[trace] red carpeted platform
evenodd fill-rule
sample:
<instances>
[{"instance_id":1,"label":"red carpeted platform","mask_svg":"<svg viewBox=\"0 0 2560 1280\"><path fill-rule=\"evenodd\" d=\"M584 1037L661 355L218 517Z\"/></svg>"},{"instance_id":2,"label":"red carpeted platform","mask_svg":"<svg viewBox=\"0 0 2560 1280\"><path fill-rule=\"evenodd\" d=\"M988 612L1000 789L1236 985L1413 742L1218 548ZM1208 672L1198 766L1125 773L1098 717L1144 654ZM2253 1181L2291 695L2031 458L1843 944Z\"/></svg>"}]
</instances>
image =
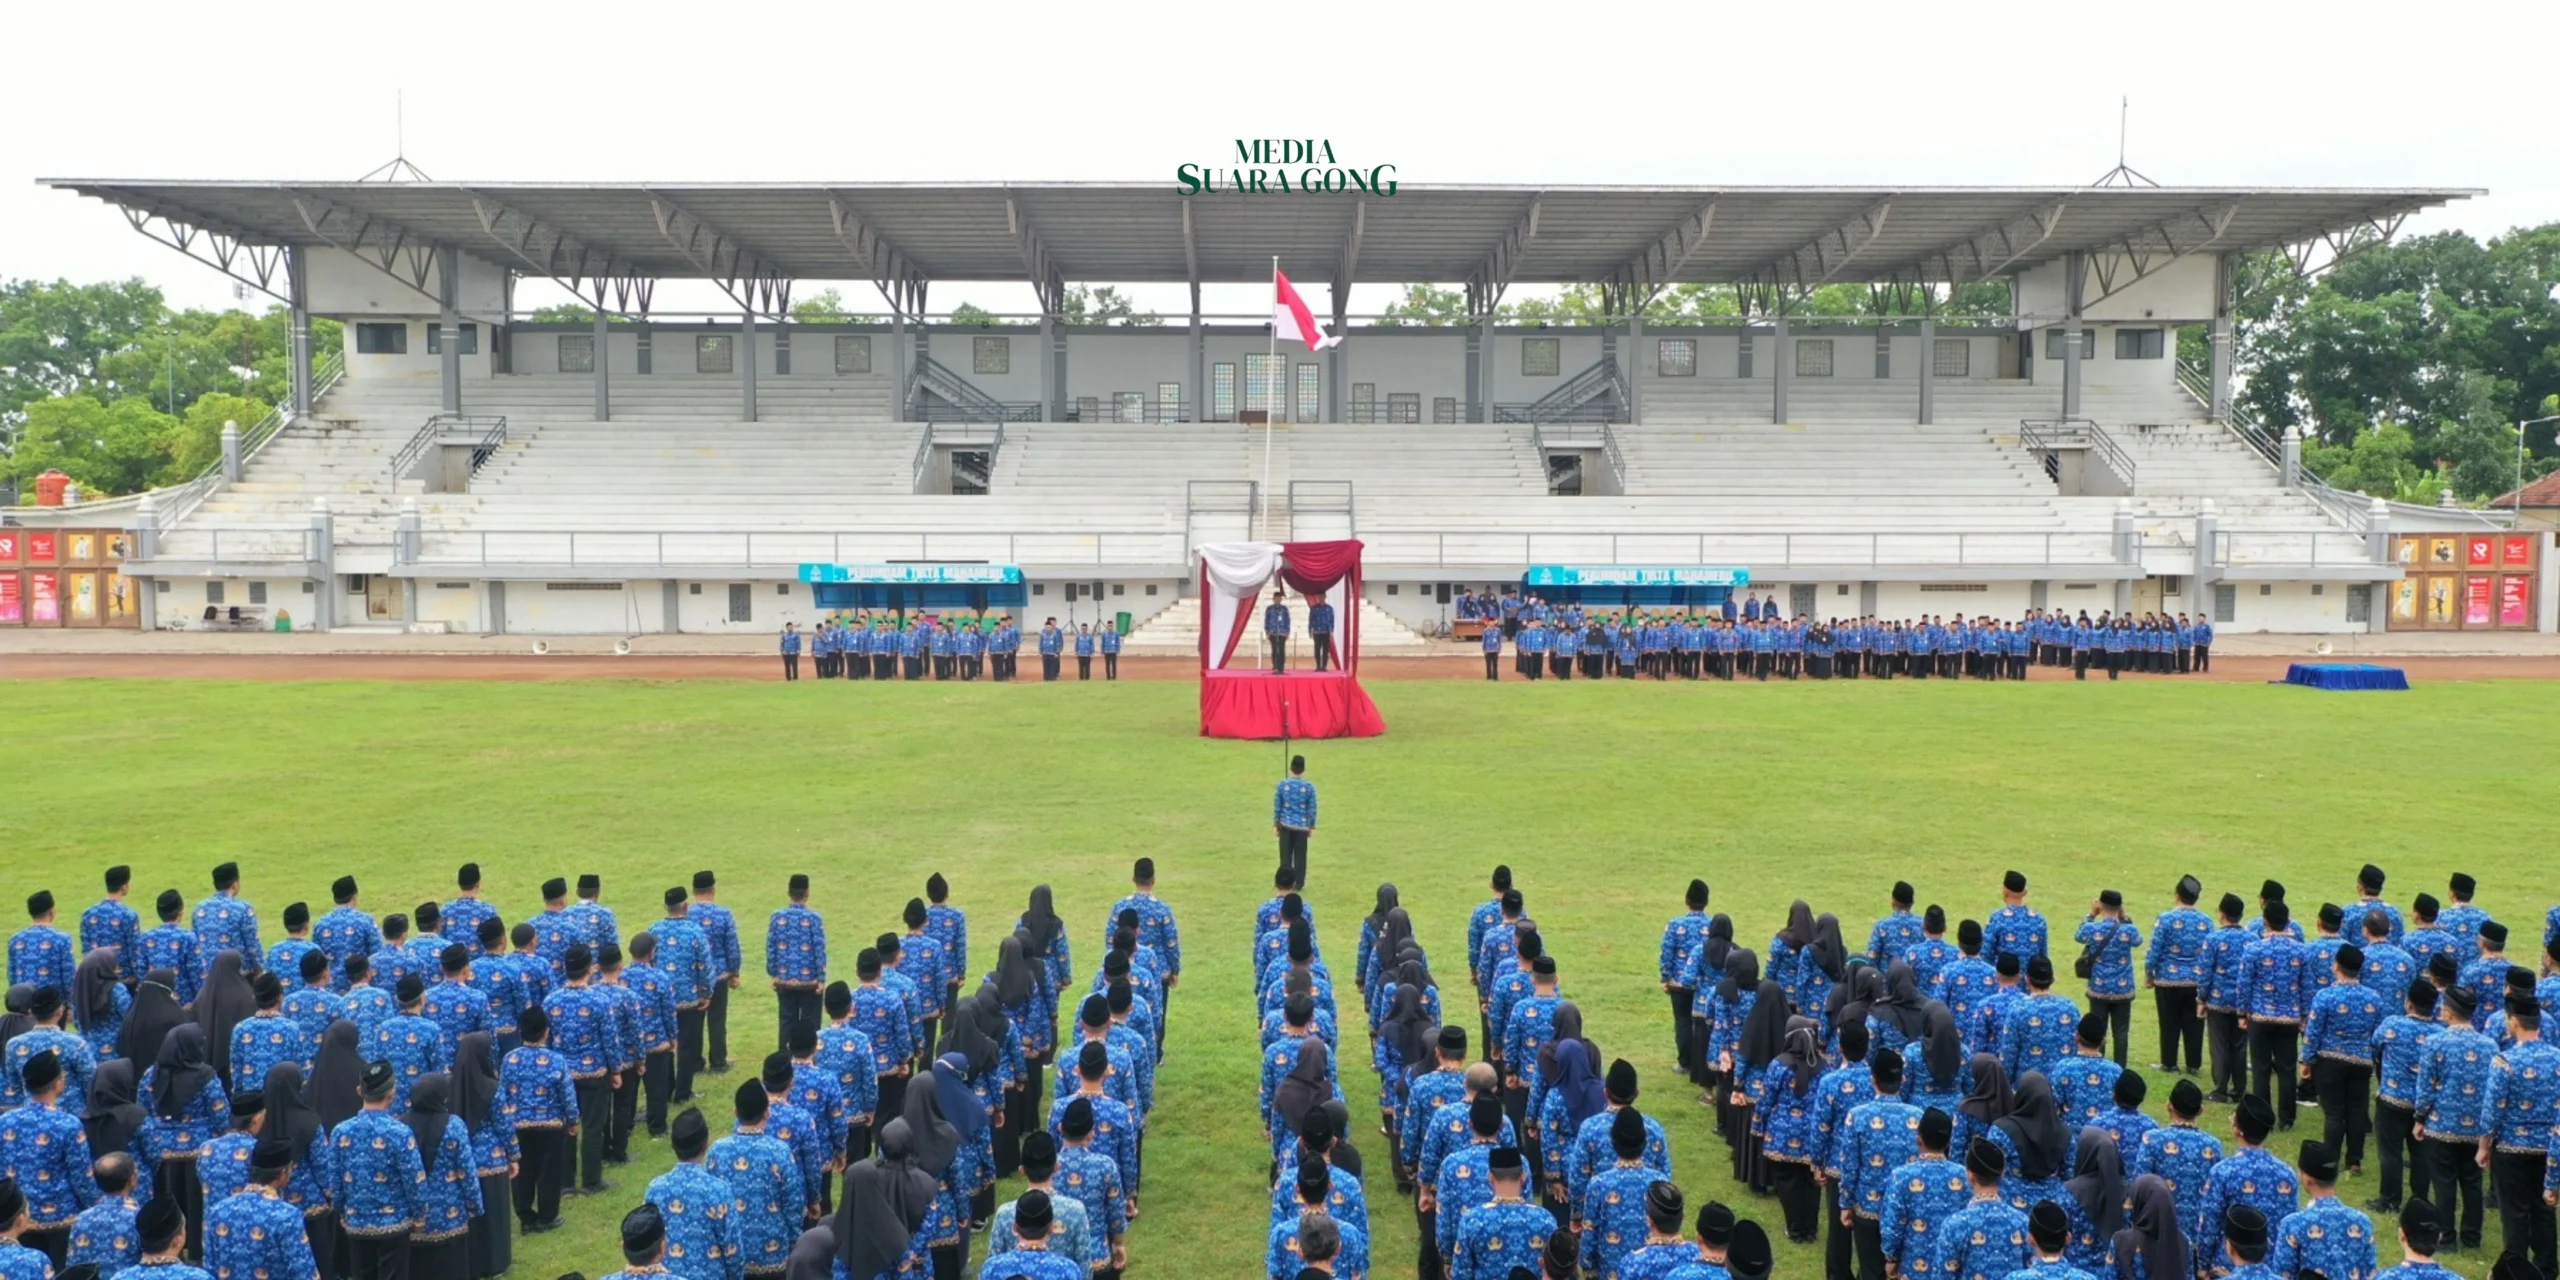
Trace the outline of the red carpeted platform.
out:
<instances>
[{"instance_id":1,"label":"red carpeted platform","mask_svg":"<svg viewBox=\"0 0 2560 1280\"><path fill-rule=\"evenodd\" d=\"M1270 740L1283 738L1310 739L1379 736L1386 725L1372 700L1356 679L1342 672L1273 674L1268 671L1204 671L1200 696L1201 737Z\"/></svg>"}]
</instances>

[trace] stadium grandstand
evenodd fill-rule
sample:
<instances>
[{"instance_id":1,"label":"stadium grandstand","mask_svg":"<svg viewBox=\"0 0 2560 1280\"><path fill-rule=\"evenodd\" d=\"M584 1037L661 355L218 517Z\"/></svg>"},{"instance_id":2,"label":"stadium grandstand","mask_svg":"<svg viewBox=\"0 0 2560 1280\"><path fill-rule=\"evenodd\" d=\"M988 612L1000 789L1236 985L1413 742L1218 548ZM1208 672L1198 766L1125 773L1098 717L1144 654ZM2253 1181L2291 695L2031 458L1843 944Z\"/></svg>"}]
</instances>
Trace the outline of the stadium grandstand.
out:
<instances>
[{"instance_id":1,"label":"stadium grandstand","mask_svg":"<svg viewBox=\"0 0 2560 1280\"><path fill-rule=\"evenodd\" d=\"M1142 644L1190 645L1191 548L1205 541L1358 537L1367 543L1364 647L1387 652L1441 630L1455 589L1520 583L1532 569L1718 569L1808 615L2019 614L2031 607L2195 612L2229 630L2378 631L2417 532L2492 530L2496 515L2395 505L2329 489L2300 468L2298 440L2267 435L2233 413L2232 273L2239 254L2282 250L2305 273L2389 238L2408 214L2478 193L2452 189L1462 187L1250 199L1137 184L626 185L60 180L49 185L109 203L136 228L293 309L293 397L193 485L25 517L124 527L139 626L178 626L249 598L292 607L306 628L407 627L524 634L765 631L850 606L971 604L1088 622L1128 614ZM1597 285L1608 319L1584 323L1381 324L1347 310L1352 285L1463 282L1467 313L1486 318L1514 286ZM1275 257L1314 297L1330 286L1332 349L1277 348L1265 319L1201 314L1201 285L1268 281ZM1189 284L1192 312L1155 326L1064 324L1067 281ZM961 325L927 307L936 284L1029 281L1043 314ZM834 279L876 284L890 314L864 323L791 321L794 284ZM1748 315L1676 326L1645 319L1645 303L1676 284L1735 285ZM1891 319L1792 314L1812 288L1845 282L1905 300ZM596 313L592 323L538 323L514 304L525 280L557 281ZM656 281L712 281L736 306L718 317L651 312ZM1936 299L1986 280L2008 283L2008 315L1939 313ZM310 316L343 320L343 350L312 351ZM2210 360L2181 364L2178 329L2208 329Z\"/></svg>"}]
</instances>

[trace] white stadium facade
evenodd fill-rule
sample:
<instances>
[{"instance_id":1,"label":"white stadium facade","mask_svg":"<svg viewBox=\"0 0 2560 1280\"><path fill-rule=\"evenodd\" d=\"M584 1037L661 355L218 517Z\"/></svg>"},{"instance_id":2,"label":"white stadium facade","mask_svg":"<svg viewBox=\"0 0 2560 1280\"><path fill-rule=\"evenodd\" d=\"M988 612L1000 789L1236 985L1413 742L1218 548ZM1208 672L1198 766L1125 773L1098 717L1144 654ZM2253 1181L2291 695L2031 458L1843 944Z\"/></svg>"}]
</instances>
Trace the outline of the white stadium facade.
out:
<instances>
[{"instance_id":1,"label":"white stadium facade","mask_svg":"<svg viewBox=\"0 0 2560 1280\"><path fill-rule=\"evenodd\" d=\"M139 626L180 626L245 601L291 610L297 625L541 634L765 631L850 606L982 604L1086 622L1127 614L1143 644L1190 645L1193 546L1221 540L1358 537L1367 543L1365 648L1387 652L1442 627L1458 587L1648 576L1746 583L1799 614L2015 616L2032 607L2202 613L2229 631L2352 632L2422 624L2425 547L2502 529L2498 514L2393 505L2327 488L2299 467L2297 449L2232 412L2232 276L2238 255L2281 250L2304 272L2388 238L2408 214L2477 193L2437 189L1465 187L1236 196L1145 184L622 185L55 180L294 310L293 398L192 485L16 518L130 530L122 569ZM1517 285L1597 285L1603 319L1386 325L1345 310L1351 286L1463 281L1466 314L1484 318ZM1275 256L1345 342L1326 351L1279 347L1261 318L1201 315L1201 285L1267 282ZM1151 325L1065 323L1068 283L1189 283L1192 311ZM1030 282L1045 314L957 325L927 295L981 281ZM792 290L828 280L876 283L889 314L857 324L792 320ZM1645 303L1677 284L1738 285L1748 315L1673 325L1644 320ZM515 301L524 280L558 281L598 313L593 323L537 323ZM1904 315L1840 318L1796 313L1820 285L1869 286ZM712 281L735 307L714 317L651 312L656 281ZM2009 315L1932 313L1954 286L2005 280ZM2533 626L2552 628L2547 554L2526 583ZM312 351L312 316L343 321L342 349ZM2177 359L2183 326L2210 331L2210 360Z\"/></svg>"}]
</instances>

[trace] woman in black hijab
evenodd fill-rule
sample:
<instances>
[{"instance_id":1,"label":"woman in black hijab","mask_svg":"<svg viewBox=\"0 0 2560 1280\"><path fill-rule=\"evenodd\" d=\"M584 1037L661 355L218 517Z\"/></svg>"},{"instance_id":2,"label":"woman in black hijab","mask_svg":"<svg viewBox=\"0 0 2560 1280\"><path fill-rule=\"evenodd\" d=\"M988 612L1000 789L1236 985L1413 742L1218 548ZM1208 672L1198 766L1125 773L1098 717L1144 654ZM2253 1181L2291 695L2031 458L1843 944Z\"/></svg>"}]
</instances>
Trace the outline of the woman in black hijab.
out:
<instances>
[{"instance_id":1,"label":"woman in black hijab","mask_svg":"<svg viewBox=\"0 0 2560 1280\"><path fill-rule=\"evenodd\" d=\"M1766 1068L1785 1051L1786 1034L1792 1015L1784 989L1774 980L1762 980L1756 991L1751 1009L1732 1052L1732 1066L1726 1082L1735 1178L1760 1193L1771 1190L1754 1125L1754 1104L1749 1090Z\"/></svg>"},{"instance_id":2,"label":"woman in black hijab","mask_svg":"<svg viewBox=\"0 0 2560 1280\"><path fill-rule=\"evenodd\" d=\"M1380 1029L1381 1121L1390 1133L1396 1131L1397 1115L1405 1101L1412 1076L1417 1069L1429 1071L1436 1062L1437 1025L1424 1008L1420 988L1400 981L1396 986L1389 1012Z\"/></svg>"},{"instance_id":3,"label":"woman in black hijab","mask_svg":"<svg viewBox=\"0 0 2560 1280\"><path fill-rule=\"evenodd\" d=\"M1702 1100L1716 1107L1718 1128L1730 1137L1728 1089L1732 1078L1732 1052L1755 999L1761 975L1757 955L1747 948L1733 947L1726 958L1724 980L1712 989L1705 1005L1709 1023L1700 1058L1707 1068L1702 1084L1705 1091Z\"/></svg>"},{"instance_id":4,"label":"woman in black hijab","mask_svg":"<svg viewBox=\"0 0 2560 1280\"><path fill-rule=\"evenodd\" d=\"M233 1031L239 1022L256 1014L256 995L244 973L242 955L236 950L227 949L218 953L192 1007L197 1024L205 1028L208 1054L219 1079L231 1083L230 1051Z\"/></svg>"},{"instance_id":5,"label":"woman in black hijab","mask_svg":"<svg viewBox=\"0 0 2560 1280\"><path fill-rule=\"evenodd\" d=\"M999 942L995 966L990 979L1001 1012L1017 1029L1014 1033L1028 1039L1028 1023L1043 1013L1027 931L1019 929ZM994 1153L998 1177L1009 1177L1018 1168L1020 1141L1036 1126L1045 1125L1042 1092L1046 1075L1044 1055L1025 1054L1023 1078L1006 1096L1006 1123L996 1136Z\"/></svg>"},{"instance_id":6,"label":"woman in black hijab","mask_svg":"<svg viewBox=\"0 0 2560 1280\"><path fill-rule=\"evenodd\" d=\"M2173 1192L2161 1176L2145 1173L2133 1181L2125 1227L2112 1238L2117 1280L2185 1280L2192 1275L2191 1248L2179 1224L2180 1212Z\"/></svg>"},{"instance_id":7,"label":"woman in black hijab","mask_svg":"<svg viewBox=\"0 0 2560 1280\"><path fill-rule=\"evenodd\" d=\"M907 1254L913 1233L921 1226L939 1189L939 1179L918 1165L909 1121L903 1116L890 1119L878 1132L878 1154L847 1169L844 1182L844 1197L835 1222L835 1236L850 1280L887 1280L898 1271ZM930 1094L931 1090L915 1090L910 1093Z\"/></svg>"},{"instance_id":8,"label":"woman in black hijab","mask_svg":"<svg viewBox=\"0 0 2560 1280\"><path fill-rule=\"evenodd\" d=\"M1377 982L1381 980L1384 965L1379 956L1393 957L1393 950L1380 951L1380 944L1385 941L1386 921L1389 912L1399 907L1399 894L1395 885L1383 882L1377 886L1374 910L1362 919L1356 958L1357 974L1364 994L1373 994Z\"/></svg>"},{"instance_id":9,"label":"woman in black hijab","mask_svg":"<svg viewBox=\"0 0 2560 1280\"><path fill-rule=\"evenodd\" d=\"M1570 1000L1560 1000L1552 1016L1550 1034L1537 1050L1535 1076L1527 1112L1533 1123L1540 1114L1546 1091L1553 1087L1558 1072L1557 1047L1566 1040L1585 1040L1584 1016L1577 1003ZM1586 1042L1596 1062L1597 1049Z\"/></svg>"},{"instance_id":10,"label":"woman in black hijab","mask_svg":"<svg viewBox=\"0 0 2560 1280\"><path fill-rule=\"evenodd\" d=\"M2011 1153L2010 1175L2026 1184L2057 1184L2068 1170L2074 1141L2063 1120L2048 1078L2040 1071L2028 1071L2017 1083L2010 1112L1995 1123L1996 1142L2005 1139ZM2028 1189L2032 1198L2054 1198L2050 1195L2033 1195L2038 1189L2031 1185Z\"/></svg>"},{"instance_id":11,"label":"woman in black hijab","mask_svg":"<svg viewBox=\"0 0 2560 1280\"><path fill-rule=\"evenodd\" d=\"M1951 1146L1959 1145L1969 1150L1972 1140L1988 1137L1993 1127L2014 1109L2015 1099L2000 1058L1992 1053L1976 1053L1970 1059L1971 1091L1960 1101L1952 1118L1955 1122Z\"/></svg>"},{"instance_id":12,"label":"woman in black hijab","mask_svg":"<svg viewBox=\"0 0 2560 1280\"><path fill-rule=\"evenodd\" d=\"M1762 1161L1769 1186L1779 1199L1788 1239L1801 1243L1812 1243L1818 1232L1821 1198L1814 1164L1807 1154L1782 1154ZM1783 1102L1787 1093L1805 1099L1822 1072L1825 1059L1821 1024L1811 1017L1797 1016L1788 1020L1782 1051L1772 1066L1784 1073L1772 1095L1773 1106L1808 1104ZM1768 1132L1761 1133L1764 1155Z\"/></svg>"},{"instance_id":13,"label":"woman in black hijab","mask_svg":"<svg viewBox=\"0 0 2560 1280\"><path fill-rule=\"evenodd\" d=\"M156 1181L156 1193L176 1200L186 1215L188 1245L201 1257L202 1189L195 1158L201 1140L191 1141L185 1135L219 1133L227 1121L227 1096L209 1060L204 1029L194 1023L180 1023L163 1038L156 1061L142 1083L148 1109L144 1130L154 1151L162 1153Z\"/></svg>"},{"instance_id":14,"label":"woman in black hijab","mask_svg":"<svg viewBox=\"0 0 2560 1280\"><path fill-rule=\"evenodd\" d=\"M1868 1011L1877 1033L1871 1043L1874 1048L1890 1047L1909 1058L1908 1046L1925 1038L1928 1029L1925 1002L1919 991L1916 973L1908 961L1896 960L1886 970L1880 982L1880 998L1870 1004Z\"/></svg>"},{"instance_id":15,"label":"woman in black hijab","mask_svg":"<svg viewBox=\"0 0 2560 1280\"><path fill-rule=\"evenodd\" d=\"M147 1115L139 1100L139 1069L131 1059L117 1058L102 1062L91 1079L83 1122L89 1150L92 1157L118 1152L132 1153ZM139 1169L135 1200L149 1199L151 1170Z\"/></svg>"},{"instance_id":16,"label":"woman in black hijab","mask_svg":"<svg viewBox=\"0 0 2560 1280\"><path fill-rule=\"evenodd\" d=\"M431 1207L441 1198L440 1189L453 1195L454 1161L470 1162L469 1142L452 1114L450 1076L440 1071L421 1075L412 1087L408 1110L402 1117L415 1139L427 1179L424 1196ZM444 1228L441 1232L418 1227L411 1238L409 1271L414 1280L470 1280L469 1231Z\"/></svg>"},{"instance_id":17,"label":"woman in black hijab","mask_svg":"<svg viewBox=\"0 0 2560 1280\"><path fill-rule=\"evenodd\" d=\"M333 1129L362 1110L361 1087L366 1063L358 1046L360 1033L356 1023L342 1018L332 1023L325 1033L309 1079L308 1100L325 1129Z\"/></svg>"},{"instance_id":18,"label":"woman in black hijab","mask_svg":"<svg viewBox=\"0 0 2560 1280\"><path fill-rule=\"evenodd\" d=\"M72 1011L83 1038L100 1060L115 1056L125 1015L133 997L121 981L119 947L101 946L86 953L75 972L71 1000Z\"/></svg>"},{"instance_id":19,"label":"woman in black hijab","mask_svg":"<svg viewBox=\"0 0 2560 1280\"><path fill-rule=\"evenodd\" d=\"M1826 997L1823 1020L1831 1042L1835 1044L1840 1028L1852 1022L1864 1022L1872 1009L1885 995L1884 979L1870 965L1856 965L1848 969L1846 980L1834 985Z\"/></svg>"},{"instance_id":20,"label":"woman in black hijab","mask_svg":"<svg viewBox=\"0 0 2560 1280\"><path fill-rule=\"evenodd\" d=\"M1922 1001L1922 1031L1916 1051L1905 1051L1906 1064L1904 1098L1925 1109L1933 1106L1952 1113L1965 1091L1964 1070L1967 1064L1964 1040L1951 1010L1943 1002L1933 999Z\"/></svg>"},{"instance_id":21,"label":"woman in black hijab","mask_svg":"<svg viewBox=\"0 0 2560 1280\"><path fill-rule=\"evenodd\" d=\"M5 994L5 1003L0 1005L0 1048L5 1048L7 1042L32 1029L33 1023L31 1012L37 989L33 984L20 983L8 987Z\"/></svg>"},{"instance_id":22,"label":"woman in black hijab","mask_svg":"<svg viewBox=\"0 0 2560 1280\"><path fill-rule=\"evenodd\" d=\"M260 1083L264 1105L261 1140L283 1139L292 1153L293 1173L279 1193L304 1215L305 1231L323 1280L335 1280L336 1219L326 1198L323 1172L310 1158L316 1146L324 1157L327 1152L318 1115L309 1102L305 1071L299 1062L288 1061L272 1065Z\"/></svg>"},{"instance_id":23,"label":"woman in black hijab","mask_svg":"<svg viewBox=\"0 0 2560 1280\"><path fill-rule=\"evenodd\" d=\"M1706 1092L1716 1069L1708 1049L1714 1023L1708 999L1724 979L1728 960L1734 949L1734 928L1730 915L1718 914L1711 918L1688 980L1694 988L1691 1007L1691 1034L1693 1049L1687 1073L1691 1082Z\"/></svg>"},{"instance_id":24,"label":"woman in black hijab","mask_svg":"<svg viewBox=\"0 0 2560 1280\"><path fill-rule=\"evenodd\" d=\"M1019 928L1027 934L1026 955L1042 968L1046 980L1052 990L1064 990L1072 978L1072 966L1063 926L1053 907L1053 895L1050 886L1043 884L1030 891L1028 906L1021 918Z\"/></svg>"},{"instance_id":25,"label":"woman in black hijab","mask_svg":"<svg viewBox=\"0 0 2560 1280\"><path fill-rule=\"evenodd\" d=\"M962 1058L967 1074L975 1078L994 1068L1001 1058L1001 1044L986 1031L987 1024L982 1007L994 999L991 989L982 988L960 999L946 1013L939 1047L944 1055L957 1054ZM1001 1019L1001 1009L996 1009L997 1016Z\"/></svg>"},{"instance_id":26,"label":"woman in black hijab","mask_svg":"<svg viewBox=\"0 0 2560 1280\"><path fill-rule=\"evenodd\" d=\"M2066 1183L2075 1213L2066 1260L2083 1269L2102 1268L2115 1236L2123 1225L2125 1197L2120 1154L2111 1133L2093 1125L2079 1130L2074 1153L2074 1176Z\"/></svg>"},{"instance_id":27,"label":"woman in black hijab","mask_svg":"<svg viewBox=\"0 0 2560 1280\"><path fill-rule=\"evenodd\" d=\"M901 1118L907 1126L914 1167L934 1178L938 1194L945 1186L965 1140L985 1124L985 1114L956 1066L948 1058L935 1060L929 1076L917 1081L906 1090ZM936 1275L959 1275L969 1243L965 1236L957 1243L931 1249Z\"/></svg>"},{"instance_id":28,"label":"woman in black hijab","mask_svg":"<svg viewBox=\"0 0 2560 1280\"><path fill-rule=\"evenodd\" d=\"M511 1180L506 1153L511 1130L498 1103L499 1086L498 1061L490 1033L472 1031L459 1040L452 1073L453 1114L463 1122L480 1180L484 1213L473 1220L469 1237L469 1275L476 1280L493 1280L512 1264Z\"/></svg>"},{"instance_id":29,"label":"woman in black hijab","mask_svg":"<svg viewBox=\"0 0 2560 1280\"><path fill-rule=\"evenodd\" d=\"M154 968L147 973L136 990L120 1036L118 1048L122 1056L146 1068L157 1061L161 1044L172 1028L190 1020L186 1010L178 1001L175 993L176 972L167 968Z\"/></svg>"},{"instance_id":30,"label":"woman in black hijab","mask_svg":"<svg viewBox=\"0 0 2560 1280\"><path fill-rule=\"evenodd\" d=\"M1273 1108L1282 1125L1281 1131L1272 1134L1275 1157L1303 1131L1306 1116L1331 1097L1329 1048L1319 1036L1309 1035L1299 1041L1291 1068L1278 1084L1274 1092Z\"/></svg>"},{"instance_id":31,"label":"woman in black hijab","mask_svg":"<svg viewBox=\"0 0 2560 1280\"><path fill-rule=\"evenodd\" d=\"M1793 994L1808 1015L1827 1006L1831 989L1843 981L1848 973L1848 954L1836 914L1822 913L1815 923L1813 940L1798 971L1799 985Z\"/></svg>"}]
</instances>

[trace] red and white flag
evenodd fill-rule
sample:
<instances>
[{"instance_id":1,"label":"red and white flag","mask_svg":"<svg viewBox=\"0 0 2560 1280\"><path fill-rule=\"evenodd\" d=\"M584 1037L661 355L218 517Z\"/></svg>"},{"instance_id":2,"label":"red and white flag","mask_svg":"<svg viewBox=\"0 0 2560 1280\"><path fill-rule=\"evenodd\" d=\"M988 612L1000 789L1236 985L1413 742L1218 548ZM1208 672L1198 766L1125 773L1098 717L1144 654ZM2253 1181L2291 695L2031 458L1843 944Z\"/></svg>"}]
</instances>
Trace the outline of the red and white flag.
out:
<instances>
[{"instance_id":1,"label":"red and white flag","mask_svg":"<svg viewBox=\"0 0 2560 1280\"><path fill-rule=\"evenodd\" d=\"M1275 303L1273 320L1275 336L1281 339L1294 339L1304 341L1312 351L1319 351L1342 342L1342 336L1324 334L1317 324L1311 311L1286 276L1275 268Z\"/></svg>"}]
</instances>

